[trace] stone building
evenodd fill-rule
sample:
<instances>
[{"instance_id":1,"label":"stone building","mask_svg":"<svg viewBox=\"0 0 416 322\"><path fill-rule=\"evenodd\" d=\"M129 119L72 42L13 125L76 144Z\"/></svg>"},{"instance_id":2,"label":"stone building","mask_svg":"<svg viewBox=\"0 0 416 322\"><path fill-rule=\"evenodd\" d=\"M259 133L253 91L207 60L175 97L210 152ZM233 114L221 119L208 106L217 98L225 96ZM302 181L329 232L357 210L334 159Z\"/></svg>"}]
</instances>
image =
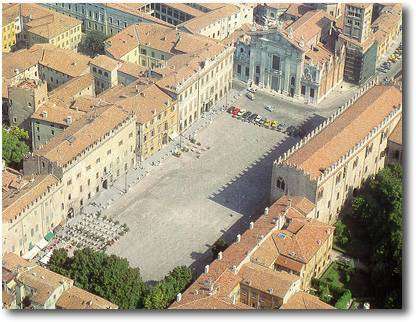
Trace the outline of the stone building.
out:
<instances>
[{"instance_id":1,"label":"stone building","mask_svg":"<svg viewBox=\"0 0 416 322\"><path fill-rule=\"evenodd\" d=\"M9 169L4 169L2 175L3 182L2 195L3 208L2 209L3 253L12 252L21 256L25 254L47 235L51 231L61 223L65 221L65 216L60 206L62 196L61 194L62 184L54 175L25 176Z\"/></svg>"},{"instance_id":2,"label":"stone building","mask_svg":"<svg viewBox=\"0 0 416 322\"><path fill-rule=\"evenodd\" d=\"M274 28L267 28L253 29L248 33L249 39L238 42L235 54L234 75L238 79L281 95L312 104L317 104L327 95L342 81L345 56L345 47L339 39L339 35L334 26L334 18L321 10L311 10L294 22L285 27L281 25Z\"/></svg>"},{"instance_id":3,"label":"stone building","mask_svg":"<svg viewBox=\"0 0 416 322\"><path fill-rule=\"evenodd\" d=\"M378 44L377 49L377 62L379 63L384 58L386 54L395 44L401 34L402 22L402 6L399 2L395 4L388 4L383 7L379 15L376 20L372 23L371 27L374 34L375 40Z\"/></svg>"},{"instance_id":4,"label":"stone building","mask_svg":"<svg viewBox=\"0 0 416 322\"><path fill-rule=\"evenodd\" d=\"M387 164L399 164L403 165L403 154L404 152L402 126L402 120L401 118L399 122L396 126L389 137L388 136L387 150L386 154L387 156L386 160Z\"/></svg>"},{"instance_id":5,"label":"stone building","mask_svg":"<svg viewBox=\"0 0 416 322\"><path fill-rule=\"evenodd\" d=\"M171 28L159 25L138 24L127 28L113 37L107 40L106 53L114 59L139 64L150 69L150 76L158 79L157 85L178 102L180 131L186 130L203 113L207 111L231 89L233 56L234 47L230 46L225 46L210 38L198 35L194 35Z\"/></svg>"},{"instance_id":6,"label":"stone building","mask_svg":"<svg viewBox=\"0 0 416 322\"><path fill-rule=\"evenodd\" d=\"M19 3L14 4L8 4L3 7L4 11L18 21L19 27L16 36L17 46L20 48L28 48L37 43L49 43L61 48L77 51L78 46L81 41L82 35L81 26L82 22L76 19L56 12L48 9L38 4L32 3Z\"/></svg>"},{"instance_id":7,"label":"stone building","mask_svg":"<svg viewBox=\"0 0 416 322\"><path fill-rule=\"evenodd\" d=\"M116 34L132 24L143 23L152 23L170 26L170 24L152 16L151 4L137 3L44 3L43 6L77 19L83 22L82 29L87 33L90 31L97 31L102 33L108 37Z\"/></svg>"},{"instance_id":8,"label":"stone building","mask_svg":"<svg viewBox=\"0 0 416 322\"><path fill-rule=\"evenodd\" d=\"M327 225L306 217L314 210L314 205L303 197L290 197L284 196L269 208L255 222L251 222L248 229L241 235L237 235L234 243L229 246L224 252L220 252L217 259L205 267L204 271L190 287L182 294L178 294L177 299L169 308L173 309L276 309L290 307L292 298L308 288L311 277L319 276L329 262L329 254L332 244L333 227ZM321 302L318 298L311 296L310 301L316 302L315 308L325 309L333 307ZM293 262L302 267L300 272L288 268L294 266Z\"/></svg>"},{"instance_id":9,"label":"stone building","mask_svg":"<svg viewBox=\"0 0 416 322\"><path fill-rule=\"evenodd\" d=\"M138 161L143 161L164 147L178 136L178 113L177 102L155 84L155 82L147 78L141 78L126 86L119 85L98 96L99 100L116 104L125 110L133 113L136 117L136 129L137 141L135 142Z\"/></svg>"},{"instance_id":10,"label":"stone building","mask_svg":"<svg viewBox=\"0 0 416 322\"><path fill-rule=\"evenodd\" d=\"M228 37L236 30L240 28L246 23L253 24L253 5L249 4L237 3L230 4L226 3L152 3L151 6L153 16L173 25L178 27L179 30L188 32L194 34L198 34L215 39L222 40Z\"/></svg>"},{"instance_id":11,"label":"stone building","mask_svg":"<svg viewBox=\"0 0 416 322\"><path fill-rule=\"evenodd\" d=\"M65 213L65 218L71 217L80 212L83 207L95 194L111 185L114 180L136 165L135 151L136 137L135 116L114 105L104 104L94 108L52 139L48 143L25 158L23 162L24 175L54 175L62 185L60 192L60 203L56 209Z\"/></svg>"},{"instance_id":12,"label":"stone building","mask_svg":"<svg viewBox=\"0 0 416 322\"><path fill-rule=\"evenodd\" d=\"M76 287L73 280L62 275L58 274L38 265L37 263L28 261L12 253L6 253L3 258L2 265L3 276L6 276L7 285L3 285L3 297L6 293L10 303L14 301L14 305L9 305L8 309L84 309L117 309L118 306L98 296Z\"/></svg>"},{"instance_id":13,"label":"stone building","mask_svg":"<svg viewBox=\"0 0 416 322\"><path fill-rule=\"evenodd\" d=\"M95 90L94 78L89 73L72 79L49 93L48 100L30 116L30 122L32 149L36 150L42 145L46 144L49 140L69 126L74 121L80 118L93 107L94 102Z\"/></svg>"},{"instance_id":14,"label":"stone building","mask_svg":"<svg viewBox=\"0 0 416 322\"><path fill-rule=\"evenodd\" d=\"M345 5L341 38L346 46L346 53L344 73L344 79L349 82L360 85L369 79L374 76L377 59L377 43L374 38L374 35L371 29L371 21L373 5L369 3L350 3Z\"/></svg>"},{"instance_id":15,"label":"stone building","mask_svg":"<svg viewBox=\"0 0 416 322\"><path fill-rule=\"evenodd\" d=\"M364 88L327 120L274 162L271 186L271 202L275 201L284 195L295 195L304 196L316 205L315 216L320 222L333 223L336 219L344 203L367 178L375 174L384 167L387 143L387 139L401 118L402 110L402 95L400 90L394 86L374 85L375 80Z\"/></svg>"},{"instance_id":16,"label":"stone building","mask_svg":"<svg viewBox=\"0 0 416 322\"><path fill-rule=\"evenodd\" d=\"M16 44L16 33L20 31L18 28L19 24L19 17L15 14L16 10L7 10L8 5L3 4L2 7L2 52L7 53L14 49Z\"/></svg>"},{"instance_id":17,"label":"stone building","mask_svg":"<svg viewBox=\"0 0 416 322\"><path fill-rule=\"evenodd\" d=\"M48 99L46 81L27 79L13 86L8 87L9 100L10 102L9 115L10 125L17 126L30 132L30 115L38 110Z\"/></svg>"},{"instance_id":18,"label":"stone building","mask_svg":"<svg viewBox=\"0 0 416 322\"><path fill-rule=\"evenodd\" d=\"M91 67L90 72L93 77L94 77L95 81L95 94L99 95L98 94L104 91L117 85L118 83L118 76L117 71L121 64L121 63L108 57L104 55L97 55L90 63Z\"/></svg>"}]
</instances>

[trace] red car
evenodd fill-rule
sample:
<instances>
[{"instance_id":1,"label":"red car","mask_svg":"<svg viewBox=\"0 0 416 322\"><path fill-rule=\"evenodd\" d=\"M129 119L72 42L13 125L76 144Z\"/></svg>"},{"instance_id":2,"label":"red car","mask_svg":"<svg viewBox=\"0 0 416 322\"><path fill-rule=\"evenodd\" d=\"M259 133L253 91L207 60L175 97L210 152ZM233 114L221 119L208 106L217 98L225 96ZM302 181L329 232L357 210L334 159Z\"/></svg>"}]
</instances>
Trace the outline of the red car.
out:
<instances>
[{"instance_id":1,"label":"red car","mask_svg":"<svg viewBox=\"0 0 416 322\"><path fill-rule=\"evenodd\" d=\"M236 115L240 112L240 108L237 107L236 106L232 112L232 117L234 117L234 118L238 116Z\"/></svg>"}]
</instances>

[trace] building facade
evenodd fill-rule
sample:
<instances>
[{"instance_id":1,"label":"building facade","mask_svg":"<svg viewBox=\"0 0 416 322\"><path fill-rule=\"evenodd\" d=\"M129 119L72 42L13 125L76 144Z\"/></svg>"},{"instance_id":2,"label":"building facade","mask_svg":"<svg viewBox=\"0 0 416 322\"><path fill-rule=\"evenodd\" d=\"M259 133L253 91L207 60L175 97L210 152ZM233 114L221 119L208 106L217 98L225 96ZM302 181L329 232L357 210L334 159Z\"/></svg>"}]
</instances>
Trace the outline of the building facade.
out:
<instances>
[{"instance_id":1,"label":"building facade","mask_svg":"<svg viewBox=\"0 0 416 322\"><path fill-rule=\"evenodd\" d=\"M119 107L111 105L98 106L53 138L48 143L25 158L23 168L26 175L34 175L51 174L57 177L62 184L60 210L65 213L65 218L72 217L80 211L95 194L111 185L113 181L125 173L136 164L135 152L136 136L135 117L131 114L124 111Z\"/></svg>"},{"instance_id":2,"label":"building facade","mask_svg":"<svg viewBox=\"0 0 416 322\"><path fill-rule=\"evenodd\" d=\"M83 25L82 28L85 33L92 31L97 31L102 33L108 37L116 34L132 24L143 23L153 23L167 25L169 24L152 16L151 13L150 4L128 3L57 3L46 3L41 5L82 21Z\"/></svg>"},{"instance_id":3,"label":"building facade","mask_svg":"<svg viewBox=\"0 0 416 322\"><path fill-rule=\"evenodd\" d=\"M271 186L271 200L274 201L286 194L304 196L316 205L315 218L322 222L334 223L345 201L351 197L367 178L375 174L384 167L388 137L399 121L402 111L402 96L400 90L394 86L374 85L375 81L365 88L326 121L299 142L274 163Z\"/></svg>"},{"instance_id":4,"label":"building facade","mask_svg":"<svg viewBox=\"0 0 416 322\"><path fill-rule=\"evenodd\" d=\"M317 104L339 84L343 78L345 55L345 45L339 40L337 32L333 28L334 20L322 10L312 10L285 28L281 27L253 30L248 33L248 37L238 42L235 53L234 76L247 83L283 96L311 104ZM306 34L305 30L310 30Z\"/></svg>"}]
</instances>

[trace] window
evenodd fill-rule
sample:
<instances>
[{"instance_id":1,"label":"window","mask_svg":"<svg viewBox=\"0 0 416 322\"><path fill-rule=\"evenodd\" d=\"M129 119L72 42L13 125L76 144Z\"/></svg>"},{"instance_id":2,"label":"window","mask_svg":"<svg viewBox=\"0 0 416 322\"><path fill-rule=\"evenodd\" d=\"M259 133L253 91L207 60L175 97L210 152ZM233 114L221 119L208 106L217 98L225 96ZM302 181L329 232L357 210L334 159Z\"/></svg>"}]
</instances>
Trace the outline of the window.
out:
<instances>
[{"instance_id":1,"label":"window","mask_svg":"<svg viewBox=\"0 0 416 322\"><path fill-rule=\"evenodd\" d=\"M68 195L68 200L71 200L71 194Z\"/></svg>"},{"instance_id":2,"label":"window","mask_svg":"<svg viewBox=\"0 0 416 322\"><path fill-rule=\"evenodd\" d=\"M121 146L123 144L123 140L119 141L118 145Z\"/></svg>"},{"instance_id":3,"label":"window","mask_svg":"<svg viewBox=\"0 0 416 322\"><path fill-rule=\"evenodd\" d=\"M357 167L358 163L358 158L356 158L353 163L353 168L355 169Z\"/></svg>"},{"instance_id":4,"label":"window","mask_svg":"<svg viewBox=\"0 0 416 322\"><path fill-rule=\"evenodd\" d=\"M272 62L272 69L275 70L280 70L280 57L279 57L275 55L273 55Z\"/></svg>"},{"instance_id":5,"label":"window","mask_svg":"<svg viewBox=\"0 0 416 322\"><path fill-rule=\"evenodd\" d=\"M301 87L301 94L304 95L305 95L306 88L303 84Z\"/></svg>"},{"instance_id":6,"label":"window","mask_svg":"<svg viewBox=\"0 0 416 322\"><path fill-rule=\"evenodd\" d=\"M323 188L319 190L318 193L317 199L320 200L323 196L324 189Z\"/></svg>"},{"instance_id":7,"label":"window","mask_svg":"<svg viewBox=\"0 0 416 322\"><path fill-rule=\"evenodd\" d=\"M100 158L97 158L96 160L96 164L100 163Z\"/></svg>"},{"instance_id":8,"label":"window","mask_svg":"<svg viewBox=\"0 0 416 322\"><path fill-rule=\"evenodd\" d=\"M312 97L313 98L315 94L315 89L311 88L310 91L310 97Z\"/></svg>"},{"instance_id":9,"label":"window","mask_svg":"<svg viewBox=\"0 0 416 322\"><path fill-rule=\"evenodd\" d=\"M279 177L277 180L276 184L277 188L282 189L280 190L285 190L285 180L284 182L283 178Z\"/></svg>"},{"instance_id":10,"label":"window","mask_svg":"<svg viewBox=\"0 0 416 322\"><path fill-rule=\"evenodd\" d=\"M340 172L338 175L337 173L336 180L336 184L338 184L340 182L341 174Z\"/></svg>"},{"instance_id":11,"label":"window","mask_svg":"<svg viewBox=\"0 0 416 322\"><path fill-rule=\"evenodd\" d=\"M67 184L68 186L72 184L72 180L71 179L67 181Z\"/></svg>"},{"instance_id":12,"label":"window","mask_svg":"<svg viewBox=\"0 0 416 322\"><path fill-rule=\"evenodd\" d=\"M241 74L241 65L238 64L237 67L237 73L240 74Z\"/></svg>"},{"instance_id":13,"label":"window","mask_svg":"<svg viewBox=\"0 0 416 322\"><path fill-rule=\"evenodd\" d=\"M91 169L91 165L88 165L86 168L87 172L88 171Z\"/></svg>"},{"instance_id":14,"label":"window","mask_svg":"<svg viewBox=\"0 0 416 322\"><path fill-rule=\"evenodd\" d=\"M107 155L110 155L111 154L111 150L110 148L107 152Z\"/></svg>"},{"instance_id":15,"label":"window","mask_svg":"<svg viewBox=\"0 0 416 322\"><path fill-rule=\"evenodd\" d=\"M258 64L256 67L256 73L259 74L260 74L260 67Z\"/></svg>"}]
</instances>

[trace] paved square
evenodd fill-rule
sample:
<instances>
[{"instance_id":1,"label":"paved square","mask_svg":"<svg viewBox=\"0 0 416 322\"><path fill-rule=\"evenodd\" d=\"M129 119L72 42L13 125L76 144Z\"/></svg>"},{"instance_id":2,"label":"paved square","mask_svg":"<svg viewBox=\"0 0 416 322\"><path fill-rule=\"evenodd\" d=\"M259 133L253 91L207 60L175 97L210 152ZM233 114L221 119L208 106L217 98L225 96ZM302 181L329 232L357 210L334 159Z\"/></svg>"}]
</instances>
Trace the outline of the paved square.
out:
<instances>
[{"instance_id":1,"label":"paved square","mask_svg":"<svg viewBox=\"0 0 416 322\"><path fill-rule=\"evenodd\" d=\"M263 128L234 119L229 114L223 113L196 136L203 146L211 148L201 153L200 159L196 158L196 153L189 151L178 158L171 156L160 166L113 203L104 213L128 225L131 231L107 251L127 258L133 266L140 266L144 280L158 280L177 265L190 265L196 261L195 268L199 271L200 267L210 254L209 247L226 232L225 238L230 239L234 238L238 231L245 230L250 220L250 216L256 214L263 209L267 202L271 172L271 165L275 157L292 145L296 141L279 132Z\"/></svg>"},{"instance_id":2,"label":"paved square","mask_svg":"<svg viewBox=\"0 0 416 322\"><path fill-rule=\"evenodd\" d=\"M275 159L296 143L296 139L279 132L234 119L228 114L223 112L215 116L211 124L199 131L196 138L201 144L199 159L197 152L188 151L179 158L169 155L159 167L154 167L149 175L144 177L138 182L129 184L128 192L124 194L124 179L120 178L112 190L102 192L101 200L108 198L110 205L103 213L127 225L131 231L112 246L108 248L108 252L127 258L133 266L140 267L144 279L149 281L162 279L173 267L180 265L190 265L199 274L203 267L211 258L210 246L221 236L230 241L234 240L235 236L247 229L252 216L258 216L268 204L272 164ZM243 93L233 104L259 114L264 117L276 119L289 125L304 126L307 133L320 123L344 102L341 99L324 104L320 109L286 101L266 93L257 92L255 101L250 101ZM266 104L278 107L273 113L265 110ZM354 93L350 90L343 95L344 101ZM237 84L236 91L241 90Z\"/></svg>"}]
</instances>

